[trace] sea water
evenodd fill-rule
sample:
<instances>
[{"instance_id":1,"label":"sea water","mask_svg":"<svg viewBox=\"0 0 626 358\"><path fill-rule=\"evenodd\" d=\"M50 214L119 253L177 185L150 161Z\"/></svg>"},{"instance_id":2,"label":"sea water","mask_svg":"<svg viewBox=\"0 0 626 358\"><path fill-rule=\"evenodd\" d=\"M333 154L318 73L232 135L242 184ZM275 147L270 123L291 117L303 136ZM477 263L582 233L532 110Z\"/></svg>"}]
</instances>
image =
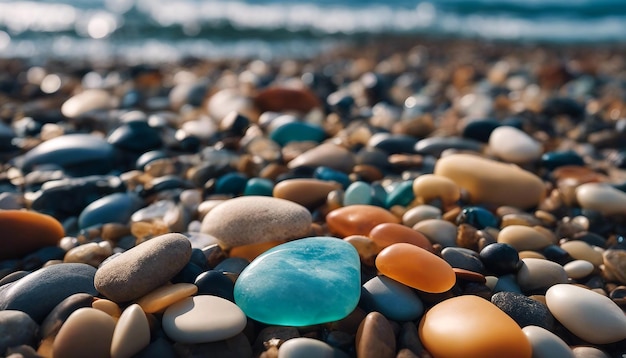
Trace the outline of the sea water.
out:
<instances>
[{"instance_id":1,"label":"sea water","mask_svg":"<svg viewBox=\"0 0 626 358\"><path fill-rule=\"evenodd\" d=\"M51 0L29 1L0 0L0 57L118 58L141 61L167 61L189 56L216 58L239 57L255 57L266 58L278 56L307 57L346 41L391 35L423 37L427 36L532 42L576 43L626 43L626 0L313 0Z\"/></svg>"}]
</instances>

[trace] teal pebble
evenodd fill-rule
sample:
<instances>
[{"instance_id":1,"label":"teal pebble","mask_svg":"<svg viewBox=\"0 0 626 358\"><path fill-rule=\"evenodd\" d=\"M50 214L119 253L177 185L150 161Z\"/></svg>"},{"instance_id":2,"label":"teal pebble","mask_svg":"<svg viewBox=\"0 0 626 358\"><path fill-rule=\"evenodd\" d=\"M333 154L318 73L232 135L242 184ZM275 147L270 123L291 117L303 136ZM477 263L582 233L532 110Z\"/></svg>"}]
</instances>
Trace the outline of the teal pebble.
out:
<instances>
[{"instance_id":1,"label":"teal pebble","mask_svg":"<svg viewBox=\"0 0 626 358\"><path fill-rule=\"evenodd\" d=\"M252 178L247 181L243 194L246 195L271 196L273 192L274 184L271 180L262 178Z\"/></svg>"},{"instance_id":2,"label":"teal pebble","mask_svg":"<svg viewBox=\"0 0 626 358\"><path fill-rule=\"evenodd\" d=\"M321 180L328 181L334 181L340 183L345 190L352 182L347 174L328 167L320 166L315 169L314 174L314 178Z\"/></svg>"},{"instance_id":3,"label":"teal pebble","mask_svg":"<svg viewBox=\"0 0 626 358\"><path fill-rule=\"evenodd\" d=\"M231 172L233 173L228 173L218 178L215 185L215 194L229 194L236 195L241 194L244 190L247 184L248 178L243 175L239 173Z\"/></svg>"},{"instance_id":4,"label":"teal pebble","mask_svg":"<svg viewBox=\"0 0 626 358\"><path fill-rule=\"evenodd\" d=\"M415 199L415 195L412 188L413 181L409 180L410 181L405 181L399 184L389 193L385 202L385 207L389 208L393 206L398 205L406 207Z\"/></svg>"},{"instance_id":5,"label":"teal pebble","mask_svg":"<svg viewBox=\"0 0 626 358\"><path fill-rule=\"evenodd\" d=\"M367 183L360 181L358 181L353 183L346 189L343 202L344 206L353 205L368 205L372 203L373 193L372 187Z\"/></svg>"},{"instance_id":6,"label":"teal pebble","mask_svg":"<svg viewBox=\"0 0 626 358\"><path fill-rule=\"evenodd\" d=\"M234 291L235 302L249 317L265 324L291 326L305 326L336 321L344 318L353 311L359 302L361 290L360 275L360 260L355 247L340 239L331 237L312 237L292 241L273 248L260 255L245 268L236 281Z\"/></svg>"},{"instance_id":7,"label":"teal pebble","mask_svg":"<svg viewBox=\"0 0 626 358\"><path fill-rule=\"evenodd\" d=\"M291 142L311 141L319 143L326 138L326 132L319 126L303 122L288 122L281 125L270 133L270 139L283 146Z\"/></svg>"}]
</instances>

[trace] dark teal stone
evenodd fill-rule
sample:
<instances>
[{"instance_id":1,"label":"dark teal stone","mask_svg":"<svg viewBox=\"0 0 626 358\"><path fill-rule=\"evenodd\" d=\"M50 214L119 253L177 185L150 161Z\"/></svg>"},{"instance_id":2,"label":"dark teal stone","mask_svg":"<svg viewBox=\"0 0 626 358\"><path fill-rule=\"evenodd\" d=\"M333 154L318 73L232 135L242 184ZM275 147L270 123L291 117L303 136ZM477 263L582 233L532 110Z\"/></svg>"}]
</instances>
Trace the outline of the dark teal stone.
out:
<instances>
[{"instance_id":1,"label":"dark teal stone","mask_svg":"<svg viewBox=\"0 0 626 358\"><path fill-rule=\"evenodd\" d=\"M32 171L34 167L47 164L59 166L71 175L78 176L84 176L98 174L105 174L111 171L115 166L115 153L114 146L97 136L86 134L68 134L51 139L40 144L26 153L17 163L25 173Z\"/></svg>"},{"instance_id":2,"label":"dark teal stone","mask_svg":"<svg viewBox=\"0 0 626 358\"><path fill-rule=\"evenodd\" d=\"M149 189L144 190L141 194L144 196L151 195L168 190L177 189L181 189L181 190L193 188L193 185L188 181L178 176L174 175L165 175L160 177L155 178L150 182Z\"/></svg>"},{"instance_id":3,"label":"dark teal stone","mask_svg":"<svg viewBox=\"0 0 626 358\"><path fill-rule=\"evenodd\" d=\"M229 257L221 262L212 269L219 272L239 275L250 263L247 259L235 257Z\"/></svg>"},{"instance_id":4,"label":"dark teal stone","mask_svg":"<svg viewBox=\"0 0 626 358\"><path fill-rule=\"evenodd\" d=\"M209 270L199 275L196 279L194 283L198 288L197 295L212 295L224 298L234 303L234 297L233 293L234 289L234 281L221 271Z\"/></svg>"},{"instance_id":5,"label":"dark teal stone","mask_svg":"<svg viewBox=\"0 0 626 358\"><path fill-rule=\"evenodd\" d=\"M494 214L487 210L481 207L475 206L468 207L464 207L457 217L456 220L457 225L464 224L462 223L468 224L479 230L481 230L487 227L498 228L499 226L499 220Z\"/></svg>"},{"instance_id":6,"label":"dark teal stone","mask_svg":"<svg viewBox=\"0 0 626 358\"><path fill-rule=\"evenodd\" d=\"M544 153L541 157L541 166L542 166L549 170L553 170L559 167L569 165L574 165L581 166L585 165L583 158L574 151L569 150L567 151L556 151Z\"/></svg>"},{"instance_id":7,"label":"dark teal stone","mask_svg":"<svg viewBox=\"0 0 626 358\"><path fill-rule=\"evenodd\" d=\"M26 276L19 280L0 287L0 310L18 310L27 313L34 320L39 323L61 302L68 297L77 293L86 293L94 296L99 295L93 284L96 269L89 265L78 263L62 263L40 269Z\"/></svg>"},{"instance_id":8,"label":"dark teal stone","mask_svg":"<svg viewBox=\"0 0 626 358\"><path fill-rule=\"evenodd\" d=\"M354 310L359 301L361 289L360 262L356 248L343 240L331 237L310 237L289 242L270 249L255 259L239 276L235 284L234 292L235 302L249 318L271 325L296 326L305 326L336 321L344 318Z\"/></svg>"},{"instance_id":9,"label":"dark teal stone","mask_svg":"<svg viewBox=\"0 0 626 358\"><path fill-rule=\"evenodd\" d=\"M413 181L404 181L396 186L387 196L385 203L385 207L389 208L396 205L406 207L415 199L415 195L412 188Z\"/></svg>"},{"instance_id":10,"label":"dark teal stone","mask_svg":"<svg viewBox=\"0 0 626 358\"><path fill-rule=\"evenodd\" d=\"M520 263L519 254L515 248L505 243L492 243L482 249L479 254L480 258L487 270L497 276L514 273L518 270Z\"/></svg>"},{"instance_id":11,"label":"dark teal stone","mask_svg":"<svg viewBox=\"0 0 626 358\"><path fill-rule=\"evenodd\" d=\"M0 122L0 152L10 152L15 150L18 148L14 145L13 141L16 135L12 128L4 123Z\"/></svg>"},{"instance_id":12,"label":"dark teal stone","mask_svg":"<svg viewBox=\"0 0 626 358\"><path fill-rule=\"evenodd\" d=\"M389 154L394 154L407 153L411 154L415 153L415 146L418 140L418 138L406 135L394 134L381 133L373 136L371 140L368 142L368 146L381 150Z\"/></svg>"},{"instance_id":13,"label":"dark teal stone","mask_svg":"<svg viewBox=\"0 0 626 358\"><path fill-rule=\"evenodd\" d=\"M499 276L496 285L493 290L493 293L502 292L509 292L522 293L521 289L518 284L516 278L513 274L506 274L508 275Z\"/></svg>"},{"instance_id":14,"label":"dark teal stone","mask_svg":"<svg viewBox=\"0 0 626 358\"><path fill-rule=\"evenodd\" d=\"M114 193L101 198L88 205L81 213L78 219L78 224L80 229L84 229L93 226L108 223L128 223L133 213L144 206L144 202L140 197L133 193Z\"/></svg>"},{"instance_id":15,"label":"dark teal stone","mask_svg":"<svg viewBox=\"0 0 626 358\"><path fill-rule=\"evenodd\" d=\"M243 194L244 195L271 196L272 196L273 192L274 184L271 180L263 178L252 178L247 181Z\"/></svg>"},{"instance_id":16,"label":"dark teal stone","mask_svg":"<svg viewBox=\"0 0 626 358\"><path fill-rule=\"evenodd\" d=\"M387 200L388 194L384 187L379 183L372 183L371 186L373 190L373 194L372 203L371 205L373 205L381 207L385 207L385 204Z\"/></svg>"},{"instance_id":17,"label":"dark teal stone","mask_svg":"<svg viewBox=\"0 0 626 358\"><path fill-rule=\"evenodd\" d=\"M141 153L161 147L162 141L158 130L148 125L148 123L143 121L132 121L121 125L114 130L108 137L107 141L116 147L128 151Z\"/></svg>"},{"instance_id":18,"label":"dark teal stone","mask_svg":"<svg viewBox=\"0 0 626 358\"><path fill-rule=\"evenodd\" d=\"M351 181L348 174L342 172L325 166L320 166L315 169L313 174L314 178L321 180L328 181L334 181L340 183L344 189L348 187L351 183Z\"/></svg>"},{"instance_id":19,"label":"dark teal stone","mask_svg":"<svg viewBox=\"0 0 626 358\"><path fill-rule=\"evenodd\" d=\"M245 175L237 172L232 172L221 176L217 180L215 184L215 194L225 194L238 195L242 193L245 189L248 179Z\"/></svg>"},{"instance_id":20,"label":"dark teal stone","mask_svg":"<svg viewBox=\"0 0 626 358\"><path fill-rule=\"evenodd\" d=\"M279 126L270 133L269 137L274 141L280 145L283 146L291 142L313 141L314 142L319 143L326 138L326 134L323 128L317 125L312 124L305 122L296 121L292 122L288 122Z\"/></svg>"},{"instance_id":21,"label":"dark teal stone","mask_svg":"<svg viewBox=\"0 0 626 358\"><path fill-rule=\"evenodd\" d=\"M472 121L466 125L462 132L462 137L475 140L484 143L488 143L491 132L502 124L494 119L485 119L481 120Z\"/></svg>"},{"instance_id":22,"label":"dark teal stone","mask_svg":"<svg viewBox=\"0 0 626 358\"><path fill-rule=\"evenodd\" d=\"M549 260L561 264L559 265L564 265L569 262L574 260L569 254L569 253L557 245L550 245L543 249L541 253Z\"/></svg>"}]
</instances>

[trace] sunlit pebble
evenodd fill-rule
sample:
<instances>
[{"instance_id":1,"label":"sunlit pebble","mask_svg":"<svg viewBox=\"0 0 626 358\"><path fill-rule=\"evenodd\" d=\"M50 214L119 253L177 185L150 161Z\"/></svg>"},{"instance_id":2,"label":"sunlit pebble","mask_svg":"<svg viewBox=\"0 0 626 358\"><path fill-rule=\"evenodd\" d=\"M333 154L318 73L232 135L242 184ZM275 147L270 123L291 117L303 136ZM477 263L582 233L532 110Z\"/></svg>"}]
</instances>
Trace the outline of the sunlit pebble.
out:
<instances>
[{"instance_id":1,"label":"sunlit pebble","mask_svg":"<svg viewBox=\"0 0 626 358\"><path fill-rule=\"evenodd\" d=\"M40 85L47 74L44 68L35 66L36 67L32 67L27 71L26 76L28 82L32 84L39 85Z\"/></svg>"},{"instance_id":2,"label":"sunlit pebble","mask_svg":"<svg viewBox=\"0 0 626 358\"><path fill-rule=\"evenodd\" d=\"M0 49L3 49L8 47L11 41L11 38L8 33L4 32L5 31L0 31Z\"/></svg>"},{"instance_id":3,"label":"sunlit pebble","mask_svg":"<svg viewBox=\"0 0 626 358\"><path fill-rule=\"evenodd\" d=\"M100 39L104 38L108 36L117 28L117 24L115 18L108 14L99 14L92 17L89 21L87 28L87 32L90 37L94 39Z\"/></svg>"},{"instance_id":4,"label":"sunlit pebble","mask_svg":"<svg viewBox=\"0 0 626 358\"><path fill-rule=\"evenodd\" d=\"M42 81L40 86L41 90L45 93L50 94L57 92L61 87L62 83L61 79L58 75L54 74L47 74Z\"/></svg>"}]
</instances>

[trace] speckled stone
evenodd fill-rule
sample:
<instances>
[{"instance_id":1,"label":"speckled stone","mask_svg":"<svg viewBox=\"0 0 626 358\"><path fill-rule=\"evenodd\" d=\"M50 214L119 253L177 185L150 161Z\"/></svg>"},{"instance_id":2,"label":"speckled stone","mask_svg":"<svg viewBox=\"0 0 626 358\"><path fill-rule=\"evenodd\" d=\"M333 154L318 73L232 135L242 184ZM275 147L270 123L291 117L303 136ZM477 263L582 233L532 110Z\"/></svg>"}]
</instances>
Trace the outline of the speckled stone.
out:
<instances>
[{"instance_id":1,"label":"speckled stone","mask_svg":"<svg viewBox=\"0 0 626 358\"><path fill-rule=\"evenodd\" d=\"M4 354L7 348L22 345L26 345L36 347L38 339L38 332L39 326L26 313L15 310L4 310L0 312L0 354Z\"/></svg>"},{"instance_id":2,"label":"speckled stone","mask_svg":"<svg viewBox=\"0 0 626 358\"><path fill-rule=\"evenodd\" d=\"M61 302L66 298L77 293L85 293L95 296L97 292L93 283L96 269L88 264L57 264L42 268L15 282L0 287L0 310L18 310L29 314L36 322L40 322Z\"/></svg>"},{"instance_id":3,"label":"speckled stone","mask_svg":"<svg viewBox=\"0 0 626 358\"><path fill-rule=\"evenodd\" d=\"M587 289L578 286L565 284L558 284L549 288L546 293L546 303L554 317L570 331L580 338L590 343L597 344L604 344L616 342L626 338L626 317L620 307L609 298Z\"/></svg>"},{"instance_id":4,"label":"speckled stone","mask_svg":"<svg viewBox=\"0 0 626 358\"><path fill-rule=\"evenodd\" d=\"M288 240L303 237L308 233L312 222L311 214L305 207L290 201L278 198L259 196L246 196L227 200L210 211L203 219L201 231L217 238L223 246L230 247L272 241Z\"/></svg>"},{"instance_id":5,"label":"speckled stone","mask_svg":"<svg viewBox=\"0 0 626 358\"><path fill-rule=\"evenodd\" d=\"M0 232L2 232L2 238L0 238L0 260L12 258L20 258L26 254L33 252L42 247L57 245L61 239L65 234L65 230L59 221L48 215L38 213L33 211L11 210L0 210Z\"/></svg>"},{"instance_id":6,"label":"speckled stone","mask_svg":"<svg viewBox=\"0 0 626 358\"><path fill-rule=\"evenodd\" d=\"M532 326L537 326L549 330L554 329L554 319L547 306L540 302L532 299L522 294L513 292L496 292L491 298L491 302L508 315L521 327Z\"/></svg>"},{"instance_id":7,"label":"speckled stone","mask_svg":"<svg viewBox=\"0 0 626 358\"><path fill-rule=\"evenodd\" d=\"M568 282L567 274L561 265L551 261L541 259L527 258L522 260L523 264L520 268L517 274L517 281L523 291L530 291L540 289L545 289L554 285Z\"/></svg>"},{"instance_id":8,"label":"speckled stone","mask_svg":"<svg viewBox=\"0 0 626 358\"><path fill-rule=\"evenodd\" d=\"M377 312L370 312L361 323L356 334L356 350L358 358L394 358L396 353L396 338L392 327L388 320L381 314Z\"/></svg>"},{"instance_id":9,"label":"speckled stone","mask_svg":"<svg viewBox=\"0 0 626 358\"><path fill-rule=\"evenodd\" d=\"M170 233L153 238L127 251L107 262L97 270L94 280L95 287L108 298L116 302L126 302L143 296L170 280L175 275L187 264L191 256L191 245L188 239L183 235L175 233Z\"/></svg>"},{"instance_id":10,"label":"speckled stone","mask_svg":"<svg viewBox=\"0 0 626 358\"><path fill-rule=\"evenodd\" d=\"M91 308L80 308L71 314L61 328L53 343L53 353L55 357L110 357L110 349L115 327L115 320L107 314L99 310Z\"/></svg>"}]
</instances>

